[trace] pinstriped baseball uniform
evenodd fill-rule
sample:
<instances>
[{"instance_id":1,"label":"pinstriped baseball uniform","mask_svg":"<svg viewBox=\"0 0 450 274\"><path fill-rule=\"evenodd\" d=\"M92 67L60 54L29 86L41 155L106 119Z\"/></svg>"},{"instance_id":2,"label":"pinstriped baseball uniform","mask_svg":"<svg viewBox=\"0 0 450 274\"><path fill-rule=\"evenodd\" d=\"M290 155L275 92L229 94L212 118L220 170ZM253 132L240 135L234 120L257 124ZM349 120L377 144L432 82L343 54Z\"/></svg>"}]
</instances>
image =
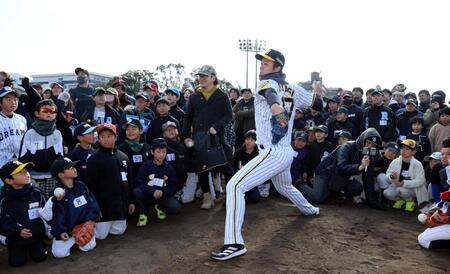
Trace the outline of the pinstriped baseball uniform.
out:
<instances>
[{"instance_id":1,"label":"pinstriped baseball uniform","mask_svg":"<svg viewBox=\"0 0 450 274\"><path fill-rule=\"evenodd\" d=\"M27 130L27 124L26 120L22 115L18 114L14 114L11 118L7 116L0 112L0 166L2 166L9 161L13 160L17 160L19 153L20 144L23 136Z\"/></svg>"},{"instance_id":2,"label":"pinstriped baseball uniform","mask_svg":"<svg viewBox=\"0 0 450 274\"><path fill-rule=\"evenodd\" d=\"M280 85L272 80L264 80L259 83L258 91L256 92L254 104L255 108L255 117L257 137L257 143L260 148L259 155L253 159L234 175L227 185L226 215L224 244L244 244L241 232L241 228L244 220L245 206L244 193L249 190L271 179L278 192L291 200L298 208L303 215L315 215L319 213L319 209L311 205L296 188L292 185L290 171L290 166L294 156L294 151L291 146L291 137L293 125L293 121L296 108L301 109L308 107L314 102L314 95L300 87L288 85ZM287 134L275 145L272 144L271 121L272 114L270 108L264 96L260 95L258 92L268 88L272 88L277 92L282 106L287 110L290 116Z\"/></svg>"}]
</instances>

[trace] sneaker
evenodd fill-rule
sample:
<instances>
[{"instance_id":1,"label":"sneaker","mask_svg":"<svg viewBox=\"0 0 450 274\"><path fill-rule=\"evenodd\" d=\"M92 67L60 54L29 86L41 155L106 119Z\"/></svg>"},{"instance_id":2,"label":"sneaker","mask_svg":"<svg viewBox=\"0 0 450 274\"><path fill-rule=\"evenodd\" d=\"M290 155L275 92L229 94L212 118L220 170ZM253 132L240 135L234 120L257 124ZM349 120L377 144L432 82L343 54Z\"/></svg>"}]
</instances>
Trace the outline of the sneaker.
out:
<instances>
[{"instance_id":1,"label":"sneaker","mask_svg":"<svg viewBox=\"0 0 450 274\"><path fill-rule=\"evenodd\" d=\"M163 220L167 218L167 216L165 212L160 209L159 209L158 205L155 205L154 207L156 211L157 218L161 220Z\"/></svg>"},{"instance_id":2,"label":"sneaker","mask_svg":"<svg viewBox=\"0 0 450 274\"><path fill-rule=\"evenodd\" d=\"M0 235L0 244L6 246L7 245L6 242L6 237L2 235Z\"/></svg>"},{"instance_id":3,"label":"sneaker","mask_svg":"<svg viewBox=\"0 0 450 274\"><path fill-rule=\"evenodd\" d=\"M212 198L211 193L204 193L203 196L203 201L201 207L203 209L210 209L214 206L214 202Z\"/></svg>"},{"instance_id":4,"label":"sneaker","mask_svg":"<svg viewBox=\"0 0 450 274\"><path fill-rule=\"evenodd\" d=\"M143 227L147 225L148 219L146 215L144 214L140 214L138 220L137 226L139 227Z\"/></svg>"},{"instance_id":5,"label":"sneaker","mask_svg":"<svg viewBox=\"0 0 450 274\"><path fill-rule=\"evenodd\" d=\"M363 201L361 197L362 196L356 195L358 196L353 196L353 203L355 204L359 204L363 203Z\"/></svg>"},{"instance_id":6,"label":"sneaker","mask_svg":"<svg viewBox=\"0 0 450 274\"><path fill-rule=\"evenodd\" d=\"M231 259L245 254L247 251L244 245L240 244L228 244L230 245L225 245L219 250L221 251L216 251L211 253L211 258L215 260L223 261Z\"/></svg>"},{"instance_id":7,"label":"sneaker","mask_svg":"<svg viewBox=\"0 0 450 274\"><path fill-rule=\"evenodd\" d=\"M407 201L405 207L405 211L413 212L415 209L415 202L413 201Z\"/></svg>"},{"instance_id":8,"label":"sneaker","mask_svg":"<svg viewBox=\"0 0 450 274\"><path fill-rule=\"evenodd\" d=\"M263 184L258 186L258 189L261 197L265 198L269 197L270 193L270 183L266 183L268 184Z\"/></svg>"},{"instance_id":9,"label":"sneaker","mask_svg":"<svg viewBox=\"0 0 450 274\"><path fill-rule=\"evenodd\" d=\"M407 202L404 200L400 200L402 199L395 201L393 207L393 208L397 209L401 209L405 204Z\"/></svg>"},{"instance_id":10,"label":"sneaker","mask_svg":"<svg viewBox=\"0 0 450 274\"><path fill-rule=\"evenodd\" d=\"M195 195L198 199L199 198L202 197L203 193L201 188L199 187L196 192Z\"/></svg>"}]
</instances>

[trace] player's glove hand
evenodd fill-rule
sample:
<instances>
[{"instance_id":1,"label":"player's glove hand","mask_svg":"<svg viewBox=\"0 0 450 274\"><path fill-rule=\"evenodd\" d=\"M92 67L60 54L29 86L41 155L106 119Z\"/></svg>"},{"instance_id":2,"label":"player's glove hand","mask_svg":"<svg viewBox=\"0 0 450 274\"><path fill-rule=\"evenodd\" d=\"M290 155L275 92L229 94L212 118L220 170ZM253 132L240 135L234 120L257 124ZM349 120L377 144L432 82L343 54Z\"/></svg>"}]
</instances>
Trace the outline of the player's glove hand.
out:
<instances>
[{"instance_id":1,"label":"player's glove hand","mask_svg":"<svg viewBox=\"0 0 450 274\"><path fill-rule=\"evenodd\" d=\"M272 144L277 144L285 135L288 129L288 122L289 120L287 111L286 110L281 113L276 115L273 115L271 119L272 127L271 134L272 132Z\"/></svg>"},{"instance_id":2,"label":"player's glove hand","mask_svg":"<svg viewBox=\"0 0 450 274\"><path fill-rule=\"evenodd\" d=\"M90 242L92 238L94 235L94 222L92 221L87 221L87 222L77 225L73 228L72 233L73 238L74 237L75 241L79 246L83 246Z\"/></svg>"}]
</instances>

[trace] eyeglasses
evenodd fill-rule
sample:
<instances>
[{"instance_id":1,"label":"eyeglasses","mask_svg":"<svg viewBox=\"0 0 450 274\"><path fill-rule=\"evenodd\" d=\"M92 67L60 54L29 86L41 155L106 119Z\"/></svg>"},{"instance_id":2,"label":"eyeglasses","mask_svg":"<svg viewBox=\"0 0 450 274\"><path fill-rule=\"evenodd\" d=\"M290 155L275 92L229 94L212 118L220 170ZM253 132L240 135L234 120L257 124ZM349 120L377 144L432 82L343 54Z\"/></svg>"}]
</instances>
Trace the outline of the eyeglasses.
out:
<instances>
[{"instance_id":1,"label":"eyeglasses","mask_svg":"<svg viewBox=\"0 0 450 274\"><path fill-rule=\"evenodd\" d=\"M54 106L44 106L46 107L42 107L40 110L41 113L46 113L53 114L57 113L56 111L56 107Z\"/></svg>"}]
</instances>

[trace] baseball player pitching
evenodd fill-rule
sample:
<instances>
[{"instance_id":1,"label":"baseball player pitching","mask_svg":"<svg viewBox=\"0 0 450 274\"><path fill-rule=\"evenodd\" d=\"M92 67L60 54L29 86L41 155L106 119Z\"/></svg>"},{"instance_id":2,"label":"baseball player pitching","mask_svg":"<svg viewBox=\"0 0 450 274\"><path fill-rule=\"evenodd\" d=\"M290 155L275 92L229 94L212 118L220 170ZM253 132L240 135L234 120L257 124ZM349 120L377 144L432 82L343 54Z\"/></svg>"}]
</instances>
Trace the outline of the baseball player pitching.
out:
<instances>
[{"instance_id":1,"label":"baseball player pitching","mask_svg":"<svg viewBox=\"0 0 450 274\"><path fill-rule=\"evenodd\" d=\"M260 70L260 81L254 100L257 143L259 147L259 155L253 159L237 172L227 184L225 233L224 246L218 251L212 252L211 258L222 261L243 255L247 252L241 232L245 211L245 203L244 194L249 190L271 179L278 192L291 200L304 215L319 215L319 208L312 206L291 183L290 166L294 156L294 151L291 147L291 136L295 109L302 109L312 106L319 110L323 107L320 94L311 93L297 86L289 85L285 80L285 75L282 71L285 64L285 58L281 52L272 49L263 54L256 54L256 58L261 61Z\"/></svg>"}]
</instances>

